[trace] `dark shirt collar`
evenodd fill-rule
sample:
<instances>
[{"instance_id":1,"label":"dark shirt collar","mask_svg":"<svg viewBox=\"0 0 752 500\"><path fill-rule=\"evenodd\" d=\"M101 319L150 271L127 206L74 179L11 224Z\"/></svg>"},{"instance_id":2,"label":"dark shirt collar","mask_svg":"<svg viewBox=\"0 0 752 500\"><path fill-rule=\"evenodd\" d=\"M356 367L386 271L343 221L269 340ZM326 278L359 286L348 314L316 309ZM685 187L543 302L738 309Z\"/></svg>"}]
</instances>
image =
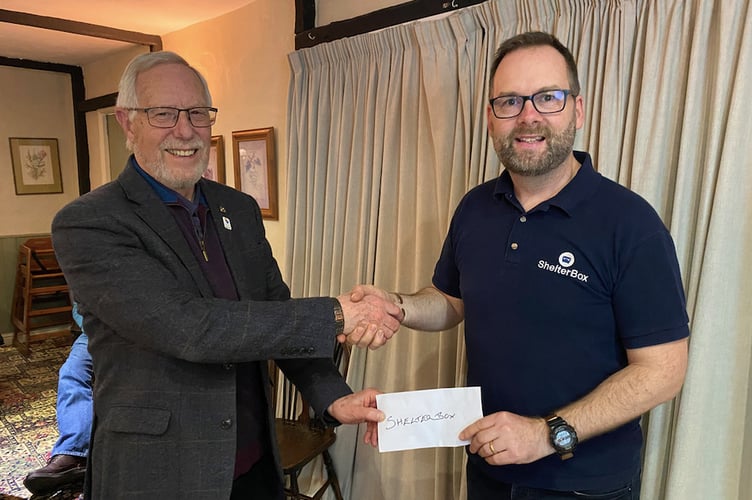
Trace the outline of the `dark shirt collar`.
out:
<instances>
[{"instance_id":1,"label":"dark shirt collar","mask_svg":"<svg viewBox=\"0 0 752 500\"><path fill-rule=\"evenodd\" d=\"M149 184L162 201L166 204L178 204L182 206L191 213L194 213L199 204L206 206L208 205L198 182L196 185L194 200L189 200L180 194L156 180L140 166L132 154L129 160L136 170Z\"/></svg>"},{"instance_id":2,"label":"dark shirt collar","mask_svg":"<svg viewBox=\"0 0 752 500\"><path fill-rule=\"evenodd\" d=\"M574 157L582 165L573 179L558 193L553 197L541 203L530 211L541 210L547 210L552 206L556 206L571 216L576 206L583 200L589 197L596 188L601 176L594 169L590 155L586 152L574 151ZM513 181L508 171L504 170L496 181L494 196L500 198L515 199Z\"/></svg>"}]
</instances>

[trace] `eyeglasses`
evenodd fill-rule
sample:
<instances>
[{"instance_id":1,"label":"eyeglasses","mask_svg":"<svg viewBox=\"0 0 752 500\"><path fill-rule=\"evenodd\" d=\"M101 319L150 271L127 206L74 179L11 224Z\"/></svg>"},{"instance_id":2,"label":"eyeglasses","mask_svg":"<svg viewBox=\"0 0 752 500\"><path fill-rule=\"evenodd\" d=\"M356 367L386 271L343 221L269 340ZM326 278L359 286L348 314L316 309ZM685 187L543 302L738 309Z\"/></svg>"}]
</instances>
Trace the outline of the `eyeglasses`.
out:
<instances>
[{"instance_id":1,"label":"eyeglasses","mask_svg":"<svg viewBox=\"0 0 752 500\"><path fill-rule=\"evenodd\" d=\"M510 118L518 116L522 112L525 102L530 100L538 113L545 114L557 113L564 109L569 95L576 96L569 90L558 89L556 90L548 90L525 96L515 95L504 95L494 98L489 101L491 107L494 115L500 119Z\"/></svg>"},{"instance_id":2,"label":"eyeglasses","mask_svg":"<svg viewBox=\"0 0 752 500\"><path fill-rule=\"evenodd\" d=\"M146 113L148 123L152 126L158 128L173 128L177 123L181 112L185 111L192 126L199 128L204 128L212 126L216 122L217 108L209 107L198 107L181 109L172 107L151 107L149 108L129 108L130 110L141 111Z\"/></svg>"}]
</instances>

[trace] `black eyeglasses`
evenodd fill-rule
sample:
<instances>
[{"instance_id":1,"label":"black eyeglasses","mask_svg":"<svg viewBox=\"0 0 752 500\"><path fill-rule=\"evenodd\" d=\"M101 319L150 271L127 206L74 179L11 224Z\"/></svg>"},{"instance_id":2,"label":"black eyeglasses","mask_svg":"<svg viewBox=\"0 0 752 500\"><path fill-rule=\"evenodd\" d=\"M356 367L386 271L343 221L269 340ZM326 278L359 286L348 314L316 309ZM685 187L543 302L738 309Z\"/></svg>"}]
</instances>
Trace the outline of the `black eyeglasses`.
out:
<instances>
[{"instance_id":1,"label":"black eyeglasses","mask_svg":"<svg viewBox=\"0 0 752 500\"><path fill-rule=\"evenodd\" d=\"M209 107L198 107L181 109L172 107L151 107L149 108L127 108L136 111L141 111L146 113L148 123L152 126L158 128L173 128L177 123L181 112L185 111L192 126L199 128L204 128L212 126L216 122L217 108Z\"/></svg>"},{"instance_id":2,"label":"black eyeglasses","mask_svg":"<svg viewBox=\"0 0 752 500\"><path fill-rule=\"evenodd\" d=\"M525 96L515 95L504 95L493 98L489 102L494 115L500 119L510 118L518 116L522 112L525 102L530 100L538 113L545 114L557 113L564 109L569 95L576 96L569 90L557 89L555 90L548 90Z\"/></svg>"}]
</instances>

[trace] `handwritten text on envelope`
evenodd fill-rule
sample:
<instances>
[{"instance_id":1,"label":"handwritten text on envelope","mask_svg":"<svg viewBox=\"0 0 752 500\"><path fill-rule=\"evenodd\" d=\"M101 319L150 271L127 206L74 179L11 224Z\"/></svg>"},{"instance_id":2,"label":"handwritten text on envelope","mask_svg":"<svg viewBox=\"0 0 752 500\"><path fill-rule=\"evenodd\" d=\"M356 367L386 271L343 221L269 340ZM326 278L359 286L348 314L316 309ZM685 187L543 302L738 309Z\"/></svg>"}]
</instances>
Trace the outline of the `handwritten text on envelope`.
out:
<instances>
[{"instance_id":1,"label":"handwritten text on envelope","mask_svg":"<svg viewBox=\"0 0 752 500\"><path fill-rule=\"evenodd\" d=\"M462 446L470 442L459 440L458 436L461 430L482 417L480 387L468 387L401 392L377 395L377 407L386 414L386 419L378 424L379 451L383 452L435 447L453 447Z\"/></svg>"}]
</instances>

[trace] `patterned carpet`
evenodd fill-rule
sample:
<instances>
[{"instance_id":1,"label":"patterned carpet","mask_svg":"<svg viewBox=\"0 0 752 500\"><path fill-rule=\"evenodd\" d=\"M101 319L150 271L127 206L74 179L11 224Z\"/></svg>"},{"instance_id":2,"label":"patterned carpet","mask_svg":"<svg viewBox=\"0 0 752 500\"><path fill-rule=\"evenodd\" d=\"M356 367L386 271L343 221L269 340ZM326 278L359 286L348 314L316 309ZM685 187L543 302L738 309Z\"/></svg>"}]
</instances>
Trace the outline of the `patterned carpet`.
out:
<instances>
[{"instance_id":1,"label":"patterned carpet","mask_svg":"<svg viewBox=\"0 0 752 500\"><path fill-rule=\"evenodd\" d=\"M7 345L0 346L0 500L28 499L31 495L22 482L27 473L46 464L49 453L57 438L55 403L59 368L67 357L73 338L65 336L32 343L30 357L24 357L14 347ZM45 499L66 500L79 497L77 492L63 491L44 497ZM41 496L32 496L32 500L42 500Z\"/></svg>"}]
</instances>

